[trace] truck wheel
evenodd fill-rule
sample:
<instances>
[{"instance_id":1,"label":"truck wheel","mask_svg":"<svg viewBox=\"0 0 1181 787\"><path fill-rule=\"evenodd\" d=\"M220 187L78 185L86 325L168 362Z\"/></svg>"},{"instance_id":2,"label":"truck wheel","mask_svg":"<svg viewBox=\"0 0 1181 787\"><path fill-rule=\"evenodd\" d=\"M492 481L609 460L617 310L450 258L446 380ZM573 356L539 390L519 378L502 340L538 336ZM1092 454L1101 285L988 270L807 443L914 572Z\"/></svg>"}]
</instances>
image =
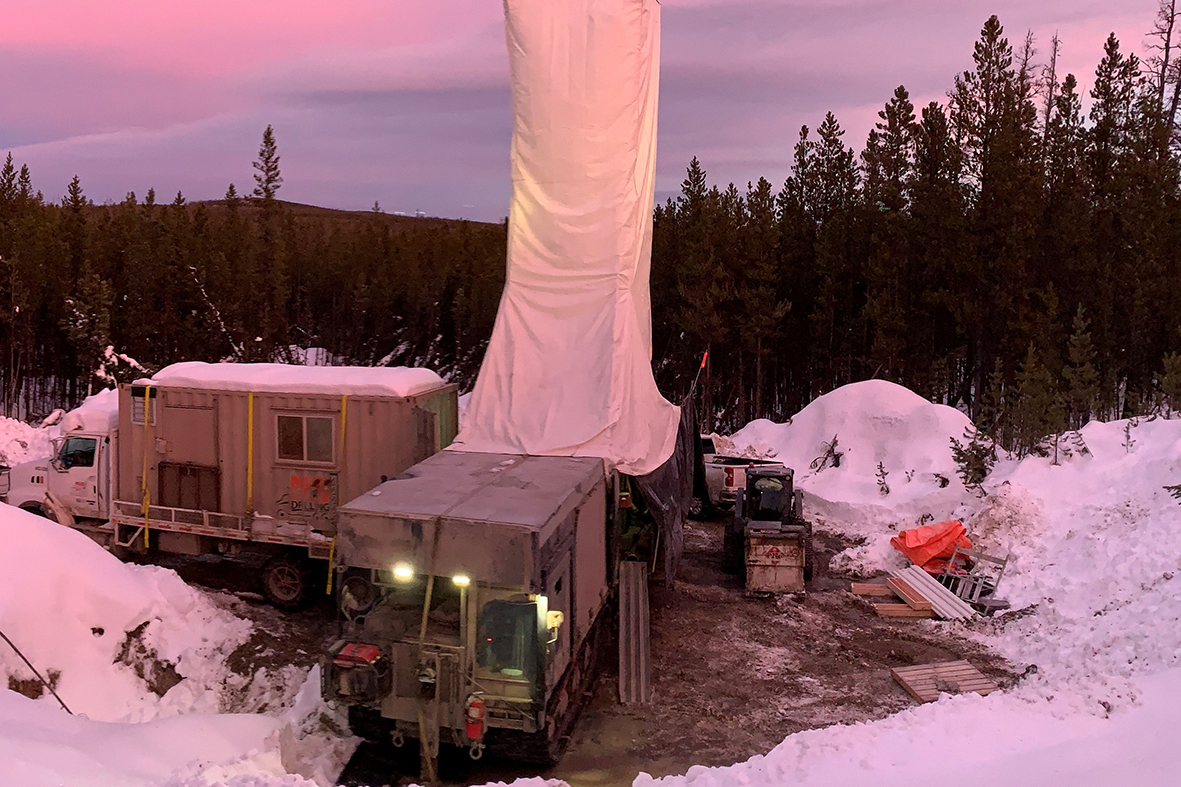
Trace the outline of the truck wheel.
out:
<instances>
[{"instance_id":1,"label":"truck wheel","mask_svg":"<svg viewBox=\"0 0 1181 787\"><path fill-rule=\"evenodd\" d=\"M19 506L20 509L32 514L46 518L49 518L43 507L36 503L26 503Z\"/></svg>"},{"instance_id":2,"label":"truck wheel","mask_svg":"<svg viewBox=\"0 0 1181 787\"><path fill-rule=\"evenodd\" d=\"M273 605L283 610L294 610L300 608L305 600L310 596L311 572L308 562L286 554L280 554L269 560L264 567L262 577L264 594Z\"/></svg>"}]
</instances>

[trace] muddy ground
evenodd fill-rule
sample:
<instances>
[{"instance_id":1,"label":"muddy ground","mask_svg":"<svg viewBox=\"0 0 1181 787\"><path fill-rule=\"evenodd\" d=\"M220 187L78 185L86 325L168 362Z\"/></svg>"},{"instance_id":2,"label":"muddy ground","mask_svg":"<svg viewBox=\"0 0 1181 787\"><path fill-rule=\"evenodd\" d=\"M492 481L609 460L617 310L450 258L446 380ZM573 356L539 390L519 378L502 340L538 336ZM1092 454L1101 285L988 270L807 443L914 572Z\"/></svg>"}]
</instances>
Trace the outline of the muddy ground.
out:
<instances>
[{"instance_id":1,"label":"muddy ground","mask_svg":"<svg viewBox=\"0 0 1181 787\"><path fill-rule=\"evenodd\" d=\"M954 627L921 620L883 619L848 592L849 578L828 572L830 557L852 545L831 534L816 532L816 575L804 600L747 598L737 577L721 569L722 522L690 522L685 533L685 553L679 577L671 590L659 578L653 582L651 625L653 704L643 708L622 708L617 702L617 675L609 653L594 694L578 723L563 761L551 771L533 771L498 762L465 763L457 752L442 774L456 784L482 784L531 774L563 779L575 787L629 784L641 770L657 776L683 773L693 765L728 765L771 750L790 733L819 727L882 718L915 703L891 678L889 668L929 662L966 659L1002 686L1012 685L1018 676L1013 667L975 643L956 635ZM415 771L415 757L390 758L363 746L341 776L344 785L406 784L413 780L394 771Z\"/></svg>"},{"instance_id":2,"label":"muddy ground","mask_svg":"<svg viewBox=\"0 0 1181 787\"><path fill-rule=\"evenodd\" d=\"M828 532L816 532L816 575L805 598L747 598L737 577L721 569L722 522L690 522L685 531L685 552L679 576L671 589L658 577L653 582L651 624L653 703L647 707L620 707L613 652L605 655L602 673L559 766L545 773L491 760L471 764L462 752L445 751L442 773L450 785L479 784L533 774L562 779L577 787L629 784L641 770L657 776L683 773L693 765L728 765L775 748L790 732L881 718L915 703L890 677L890 667L965 658L1004 687L1017 681L1016 669L978 644L958 636L954 625L903 619L883 619L848 592L849 578L829 572L829 559L851 544ZM338 630L327 598L298 613L284 613L266 604L258 593L258 565L203 558L167 557L157 561L176 570L190 583L218 589L217 602L255 623L255 635L232 656L233 672L249 677L264 668L272 676L312 666ZM409 785L417 774L417 753L381 751L363 744L341 776L341 785ZM267 712L268 707L237 707L233 710ZM276 699L290 694L290 688L273 692Z\"/></svg>"}]
</instances>

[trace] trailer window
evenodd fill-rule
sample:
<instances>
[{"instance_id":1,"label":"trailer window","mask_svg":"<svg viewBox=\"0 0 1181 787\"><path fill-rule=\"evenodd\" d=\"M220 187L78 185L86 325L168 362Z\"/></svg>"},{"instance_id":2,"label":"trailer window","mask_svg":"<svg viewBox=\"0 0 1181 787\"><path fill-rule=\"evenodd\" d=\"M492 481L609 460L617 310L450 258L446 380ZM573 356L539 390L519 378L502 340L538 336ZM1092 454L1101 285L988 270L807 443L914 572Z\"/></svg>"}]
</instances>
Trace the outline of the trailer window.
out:
<instances>
[{"instance_id":1,"label":"trailer window","mask_svg":"<svg viewBox=\"0 0 1181 787\"><path fill-rule=\"evenodd\" d=\"M131 424L136 425L145 425L145 386L133 386L131 390ZM146 408L147 425L155 425L156 421L155 413L156 405L156 388L147 389Z\"/></svg>"},{"instance_id":2,"label":"trailer window","mask_svg":"<svg viewBox=\"0 0 1181 787\"><path fill-rule=\"evenodd\" d=\"M481 612L477 646L479 667L492 673L508 677L535 679L539 660L537 606L534 602L495 600L485 604Z\"/></svg>"},{"instance_id":3,"label":"trailer window","mask_svg":"<svg viewBox=\"0 0 1181 787\"><path fill-rule=\"evenodd\" d=\"M281 415L277 417L278 458L282 460L330 463L334 461L333 423L331 418L327 417Z\"/></svg>"}]
</instances>

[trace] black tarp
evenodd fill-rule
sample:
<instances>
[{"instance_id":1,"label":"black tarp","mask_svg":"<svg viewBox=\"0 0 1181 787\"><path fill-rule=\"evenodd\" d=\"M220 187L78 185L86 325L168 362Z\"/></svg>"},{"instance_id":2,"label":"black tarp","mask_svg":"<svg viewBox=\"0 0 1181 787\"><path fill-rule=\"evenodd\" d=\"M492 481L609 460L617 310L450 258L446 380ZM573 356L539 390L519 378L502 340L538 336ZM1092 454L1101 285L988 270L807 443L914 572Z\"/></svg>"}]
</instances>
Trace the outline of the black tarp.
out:
<instances>
[{"instance_id":1,"label":"black tarp","mask_svg":"<svg viewBox=\"0 0 1181 787\"><path fill-rule=\"evenodd\" d=\"M689 508L689 503L704 476L703 460L692 398L688 396L681 404L681 414L676 445L668 460L651 473L635 478L638 487L658 527L664 559L665 580L670 586L677 573L683 551L683 529Z\"/></svg>"}]
</instances>

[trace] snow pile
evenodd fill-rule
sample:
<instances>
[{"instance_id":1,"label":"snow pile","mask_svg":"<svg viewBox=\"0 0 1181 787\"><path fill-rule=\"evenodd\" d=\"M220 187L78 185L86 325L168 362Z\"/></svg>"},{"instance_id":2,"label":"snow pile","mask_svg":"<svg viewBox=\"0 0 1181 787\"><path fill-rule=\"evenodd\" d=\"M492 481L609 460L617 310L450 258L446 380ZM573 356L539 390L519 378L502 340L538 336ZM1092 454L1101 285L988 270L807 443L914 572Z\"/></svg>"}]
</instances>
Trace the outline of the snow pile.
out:
<instances>
[{"instance_id":1,"label":"snow pile","mask_svg":"<svg viewBox=\"0 0 1181 787\"><path fill-rule=\"evenodd\" d=\"M25 787L115 787L209 787L216 784L231 787L313 787L314 783L285 773L278 745L279 720L251 715L189 715L140 724L110 724L68 715L59 709L22 697L14 692L0 691L0 783Z\"/></svg>"},{"instance_id":2,"label":"snow pile","mask_svg":"<svg viewBox=\"0 0 1181 787\"><path fill-rule=\"evenodd\" d=\"M1089 451L1055 466L1050 459L1038 457L1000 463L985 486L990 495L966 524L981 547L1012 556L1001 590L1015 608L1036 607L1036 612L1004 627L993 644L1009 658L1038 665L1046 693L1072 691L1106 707L1118 705L1131 692L1127 679L1181 666L1181 505L1162 487L1181 483L1181 419L1088 424L1080 433Z\"/></svg>"},{"instance_id":3,"label":"snow pile","mask_svg":"<svg viewBox=\"0 0 1181 787\"><path fill-rule=\"evenodd\" d=\"M51 451L50 444L51 434L49 430L35 427L18 420L0 417L0 465L14 466L34 458L48 456Z\"/></svg>"},{"instance_id":4,"label":"snow pile","mask_svg":"<svg viewBox=\"0 0 1181 787\"><path fill-rule=\"evenodd\" d=\"M435 389L445 384L442 378L432 370L420 368L392 367L307 366L270 363L239 364L227 363L183 362L168 366L158 372L149 380L137 381L163 387L187 387L215 390L290 393L407 397Z\"/></svg>"},{"instance_id":5,"label":"snow pile","mask_svg":"<svg viewBox=\"0 0 1181 787\"><path fill-rule=\"evenodd\" d=\"M218 691L226 677L225 657L249 636L250 624L215 607L201 594L187 586L174 572L156 567L123 564L83 534L12 507L0 507L0 628L53 686L72 711L102 721L140 721L191 711L214 712L218 709ZM41 684L10 648L0 642L0 667L8 686L41 697ZM57 705L47 692L41 701Z\"/></svg>"},{"instance_id":6,"label":"snow pile","mask_svg":"<svg viewBox=\"0 0 1181 787\"><path fill-rule=\"evenodd\" d=\"M60 423L60 432L67 433L72 431L105 432L118 428L118 392L114 389L108 389L88 397L79 407L65 414Z\"/></svg>"},{"instance_id":7,"label":"snow pile","mask_svg":"<svg viewBox=\"0 0 1181 787\"><path fill-rule=\"evenodd\" d=\"M961 439L971 420L957 409L929 402L906 388L890 382L874 380L843 386L815 400L784 425L758 419L731 436L739 454L772 456L795 470L797 485L807 494L805 505L813 516L840 519L858 519L868 526L863 534L877 530L886 523L913 526L926 514L938 521L950 517L965 494L950 449L950 438Z\"/></svg>"}]
</instances>

